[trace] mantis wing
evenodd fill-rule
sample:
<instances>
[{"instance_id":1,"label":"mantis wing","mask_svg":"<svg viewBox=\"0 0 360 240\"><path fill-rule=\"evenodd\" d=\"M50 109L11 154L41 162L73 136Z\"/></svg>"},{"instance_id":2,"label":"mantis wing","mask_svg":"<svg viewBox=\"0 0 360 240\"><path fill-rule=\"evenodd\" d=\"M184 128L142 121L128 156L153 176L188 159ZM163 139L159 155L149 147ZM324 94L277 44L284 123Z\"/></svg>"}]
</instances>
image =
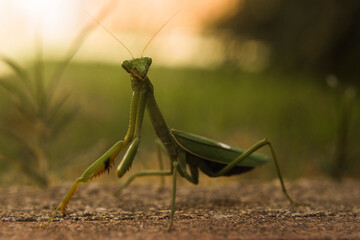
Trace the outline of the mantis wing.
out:
<instances>
[{"instance_id":1,"label":"mantis wing","mask_svg":"<svg viewBox=\"0 0 360 240\"><path fill-rule=\"evenodd\" d=\"M182 131L171 129L170 132L177 144L183 149L187 152L200 158L210 161L222 164L227 164L231 162L243 153L245 150L227 145L204 137ZM261 165L269 161L268 157L264 155L256 153L254 153L242 161L237 164L237 166L246 167L253 167Z\"/></svg>"}]
</instances>

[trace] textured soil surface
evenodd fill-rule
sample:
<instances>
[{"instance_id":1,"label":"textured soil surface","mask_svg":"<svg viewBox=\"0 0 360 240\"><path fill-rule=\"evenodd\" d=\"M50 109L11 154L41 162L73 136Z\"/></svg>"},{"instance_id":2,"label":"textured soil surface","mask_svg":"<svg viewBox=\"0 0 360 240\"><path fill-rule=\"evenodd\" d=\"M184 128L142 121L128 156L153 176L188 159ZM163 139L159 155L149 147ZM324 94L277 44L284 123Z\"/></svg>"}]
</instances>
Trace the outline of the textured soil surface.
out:
<instances>
[{"instance_id":1,"label":"textured soil surface","mask_svg":"<svg viewBox=\"0 0 360 240\"><path fill-rule=\"evenodd\" d=\"M166 232L170 203L171 189L167 187L160 192L155 185L132 185L116 198L113 193L117 188L116 184L106 184L92 183L81 186L68 207L68 216L62 217L59 213L54 222L45 228L40 229L34 228L46 221L59 203L70 185L64 185L43 189L31 187L0 187L0 239L98 239L286 239L360 239L360 182L355 180L346 180L340 183L327 180L300 180L287 184L289 192L297 201L308 205L297 207L291 205L284 196L277 182L262 183L252 182L227 183L193 186L182 184L178 185L177 202L177 210L172 231Z\"/></svg>"}]
</instances>

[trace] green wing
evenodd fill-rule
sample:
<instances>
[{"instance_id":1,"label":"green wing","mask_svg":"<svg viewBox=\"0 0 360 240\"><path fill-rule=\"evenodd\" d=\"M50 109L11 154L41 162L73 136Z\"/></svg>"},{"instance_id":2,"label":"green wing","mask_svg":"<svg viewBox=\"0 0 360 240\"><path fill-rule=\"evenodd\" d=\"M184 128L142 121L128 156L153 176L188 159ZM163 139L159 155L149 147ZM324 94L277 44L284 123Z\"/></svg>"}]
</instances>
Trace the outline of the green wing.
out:
<instances>
[{"instance_id":1,"label":"green wing","mask_svg":"<svg viewBox=\"0 0 360 240\"><path fill-rule=\"evenodd\" d=\"M227 145L204 137L189 133L173 129L171 129L170 132L179 146L186 151L198 157L211 161L224 164L227 164L231 162L236 158L242 154L246 150ZM240 162L237 166L252 167L258 166L263 164L269 161L268 157L264 155L256 153L253 153L247 158Z\"/></svg>"}]
</instances>

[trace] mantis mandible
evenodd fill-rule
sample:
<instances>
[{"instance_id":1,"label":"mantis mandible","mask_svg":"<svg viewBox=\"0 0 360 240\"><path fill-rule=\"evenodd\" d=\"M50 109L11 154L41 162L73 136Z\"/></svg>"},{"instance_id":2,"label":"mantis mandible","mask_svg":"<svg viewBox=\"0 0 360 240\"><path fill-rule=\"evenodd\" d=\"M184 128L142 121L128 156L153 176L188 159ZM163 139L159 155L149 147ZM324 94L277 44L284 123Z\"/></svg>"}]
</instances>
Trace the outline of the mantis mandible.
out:
<instances>
[{"instance_id":1,"label":"mantis mandible","mask_svg":"<svg viewBox=\"0 0 360 240\"><path fill-rule=\"evenodd\" d=\"M129 49L100 23L95 18L94 20L100 25L125 47L132 57L132 59L123 61L121 65L130 76L132 91L132 95L128 130L123 140L118 141L106 152L85 170L85 171L73 184L58 207L53 213L50 219L44 226L48 225L52 221L59 210L64 214L67 206L72 197L75 193L80 183L86 183L93 178L98 176L107 171L114 165L117 155L126 148L127 150L116 170L117 177L121 178L128 171L132 164L139 147L141 136L141 129L146 108L154 129L159 139L160 149L164 149L168 155L171 163L169 170L151 170L139 172L130 177L120 189L126 188L135 178L143 176L172 176L173 180L172 187L172 198L170 214L170 219L167 229L170 230L173 224L175 209L176 190L177 174L194 184L198 184L199 174L199 170L211 177L229 176L241 174L269 161L267 156L255 153L257 150L265 146L269 146L283 192L287 199L293 204L296 204L289 195L286 190L275 153L271 143L266 139L261 140L248 149L245 150L214 141L204 137L173 129L169 129L159 108L154 96L154 88L147 74L152 62L151 57L146 57L134 58ZM175 14L155 33L143 50L142 57L146 48L152 40Z\"/></svg>"}]
</instances>

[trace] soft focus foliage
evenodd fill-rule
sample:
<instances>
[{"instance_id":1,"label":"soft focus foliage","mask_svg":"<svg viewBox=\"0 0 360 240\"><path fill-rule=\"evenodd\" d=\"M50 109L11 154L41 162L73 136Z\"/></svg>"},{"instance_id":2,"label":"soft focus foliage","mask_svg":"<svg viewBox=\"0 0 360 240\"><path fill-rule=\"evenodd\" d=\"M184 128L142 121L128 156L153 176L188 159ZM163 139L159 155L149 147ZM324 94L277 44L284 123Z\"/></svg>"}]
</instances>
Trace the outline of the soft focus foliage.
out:
<instances>
[{"instance_id":1,"label":"soft focus foliage","mask_svg":"<svg viewBox=\"0 0 360 240\"><path fill-rule=\"evenodd\" d=\"M338 125L338 118L335 105L336 100L331 90L324 84L313 84L321 81L308 74L247 73L229 68L210 70L160 68L155 66L150 71L149 76L153 81L159 105L169 126L219 140L232 145L246 148L265 137L272 141L279 156L280 164L285 176L290 178L327 175L332 165L336 129ZM52 148L50 153L54 160L50 164L51 172L61 178L75 178L107 148L101 142L103 139L108 147L125 135L128 123L129 107L131 92L129 77L118 65L93 64L71 64L64 77L63 84L74 89L76 102L81 107L77 117L67 129L60 134L56 146ZM359 104L354 104L349 126L352 130L348 136L349 140L347 149L348 169L345 176L356 176L360 167L357 161L360 151L355 147L359 144L360 128L354 123L359 122L360 114ZM157 167L154 140L155 136L147 117L143 129L143 141L133 170ZM253 176L264 178L276 175L271 163L253 172ZM90 151L88 147L98 143L100 147ZM2 105L2 116L6 109ZM2 146L7 145L3 138Z\"/></svg>"},{"instance_id":2,"label":"soft focus foliage","mask_svg":"<svg viewBox=\"0 0 360 240\"><path fill-rule=\"evenodd\" d=\"M225 142L231 145L246 148L266 137L274 144L285 178L328 176L337 177L358 177L360 152L358 146L360 142L360 107L358 95L359 79L360 38L359 31L360 2L333 0L326 1L244 0L239 1L232 14L212 25L198 41L205 46L201 39L207 38L216 43L200 58L205 60L222 52L218 64L201 65L202 69L179 67L167 68L158 66L156 57L148 75L154 84L156 98L169 126ZM115 64L80 62L68 64L95 25L89 24L78 36L69 49L64 60L57 62L38 59L24 67L19 67L18 60L2 59L13 71L13 75L2 76L0 92L0 121L3 132L0 136L0 181L6 183L29 181L23 174L40 183L75 178L110 146L125 135L128 124L131 89L128 75L119 65L123 56L119 50L119 62ZM141 148L132 171L157 167L153 128L146 117L143 129ZM269 164L243 177L269 178L275 176L274 168ZM50 76L54 76L56 88L69 90L72 101L67 102L69 94L53 95ZM169 57L184 52L184 46L179 43L165 52ZM99 15L104 17L113 8L111 4ZM78 109L77 116L68 126L64 127L74 115L75 109ZM187 66L199 60L190 59ZM38 160L42 158L48 160L42 164ZM22 173L14 171L12 167L20 169Z\"/></svg>"},{"instance_id":3,"label":"soft focus foliage","mask_svg":"<svg viewBox=\"0 0 360 240\"><path fill-rule=\"evenodd\" d=\"M360 9L360 1L343 1L339 0L317 1L308 0L302 1L296 1L276 0L272 1L262 0L244 0L239 2L235 14L215 24L220 32L227 32L224 42L229 48L229 54L248 40L260 41L270 48L271 53L270 66L289 71L305 70L325 74L334 74L338 76L341 82L351 82L359 84L360 73L358 66L360 55Z\"/></svg>"}]
</instances>

